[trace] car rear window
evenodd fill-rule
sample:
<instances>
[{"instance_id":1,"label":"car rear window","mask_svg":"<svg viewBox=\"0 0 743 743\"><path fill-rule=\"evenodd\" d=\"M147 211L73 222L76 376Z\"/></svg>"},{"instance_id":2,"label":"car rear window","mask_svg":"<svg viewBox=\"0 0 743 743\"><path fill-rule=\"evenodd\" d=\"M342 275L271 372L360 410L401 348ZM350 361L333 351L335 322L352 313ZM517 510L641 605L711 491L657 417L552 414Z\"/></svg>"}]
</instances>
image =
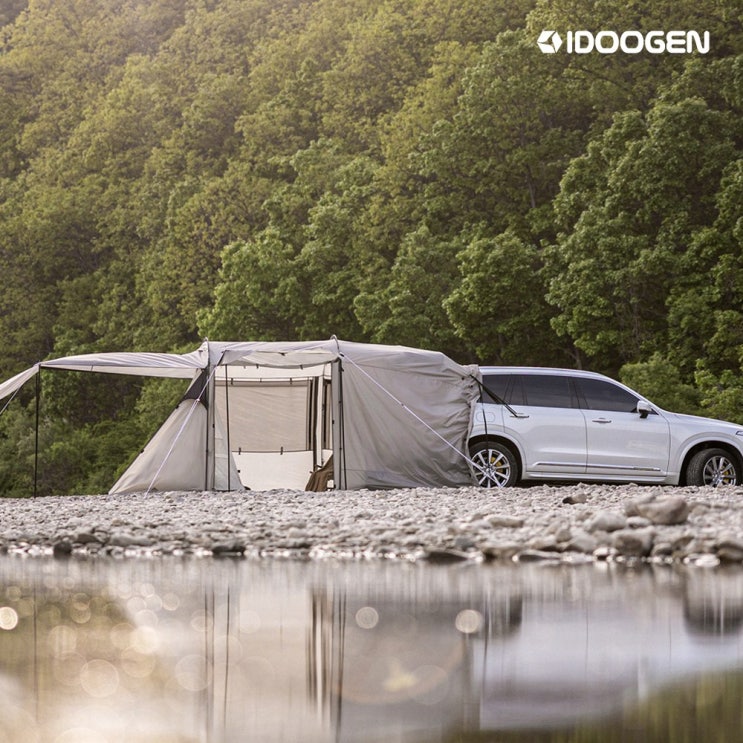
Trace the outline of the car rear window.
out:
<instances>
[{"instance_id":1,"label":"car rear window","mask_svg":"<svg viewBox=\"0 0 743 743\"><path fill-rule=\"evenodd\" d=\"M490 403L498 403L506 399L506 394L509 380L511 375L507 374L485 374L483 377L483 389L481 397L481 402ZM493 393L500 399L494 399Z\"/></svg>"}]
</instances>

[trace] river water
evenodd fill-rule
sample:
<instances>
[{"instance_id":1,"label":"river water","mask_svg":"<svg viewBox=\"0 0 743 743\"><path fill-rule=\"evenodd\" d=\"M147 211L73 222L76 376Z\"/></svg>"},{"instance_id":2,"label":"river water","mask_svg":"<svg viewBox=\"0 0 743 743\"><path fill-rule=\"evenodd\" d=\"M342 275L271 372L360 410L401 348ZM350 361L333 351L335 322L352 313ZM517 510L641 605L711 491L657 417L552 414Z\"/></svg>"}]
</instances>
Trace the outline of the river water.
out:
<instances>
[{"instance_id":1,"label":"river water","mask_svg":"<svg viewBox=\"0 0 743 743\"><path fill-rule=\"evenodd\" d=\"M743 570L655 567L468 564L440 565L388 562L323 562L197 559L53 559L0 557L0 743L104 743L351 742L624 741L741 740L741 700L743 692Z\"/></svg>"}]
</instances>

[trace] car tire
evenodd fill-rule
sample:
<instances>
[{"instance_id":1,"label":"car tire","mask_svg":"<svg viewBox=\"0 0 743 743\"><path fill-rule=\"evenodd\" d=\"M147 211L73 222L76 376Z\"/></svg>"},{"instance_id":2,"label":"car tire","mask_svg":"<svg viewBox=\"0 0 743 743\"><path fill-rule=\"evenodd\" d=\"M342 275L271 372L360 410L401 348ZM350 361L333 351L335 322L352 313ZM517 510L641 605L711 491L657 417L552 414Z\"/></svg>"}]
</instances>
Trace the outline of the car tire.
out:
<instances>
[{"instance_id":1,"label":"car tire","mask_svg":"<svg viewBox=\"0 0 743 743\"><path fill-rule=\"evenodd\" d=\"M514 485L518 478L518 467L516 458L510 448L498 441L482 441L470 446L470 456L473 463L473 474L476 482L479 486L487 488L502 487L508 487Z\"/></svg>"},{"instance_id":2,"label":"car tire","mask_svg":"<svg viewBox=\"0 0 743 743\"><path fill-rule=\"evenodd\" d=\"M699 451L690 459L686 472L686 480L688 485L703 486L736 485L741 482L740 464L728 451L718 448L711 448Z\"/></svg>"}]
</instances>

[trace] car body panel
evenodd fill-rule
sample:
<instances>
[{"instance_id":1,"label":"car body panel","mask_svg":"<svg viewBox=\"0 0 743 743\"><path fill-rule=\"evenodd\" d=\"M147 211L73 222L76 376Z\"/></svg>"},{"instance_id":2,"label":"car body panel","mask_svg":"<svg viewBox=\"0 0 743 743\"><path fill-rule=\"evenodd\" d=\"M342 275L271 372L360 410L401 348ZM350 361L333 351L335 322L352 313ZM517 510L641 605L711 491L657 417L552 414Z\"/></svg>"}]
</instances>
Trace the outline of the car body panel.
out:
<instances>
[{"instance_id":1,"label":"car body panel","mask_svg":"<svg viewBox=\"0 0 743 743\"><path fill-rule=\"evenodd\" d=\"M668 472L670 445L669 423L662 415L655 414L642 418L636 413L591 410L583 412L586 424L587 454L586 473L590 475L607 476L642 477L660 481L664 480Z\"/></svg>"},{"instance_id":2,"label":"car body panel","mask_svg":"<svg viewBox=\"0 0 743 743\"><path fill-rule=\"evenodd\" d=\"M526 474L536 476L557 473L580 475L586 472L586 427L582 411L575 409L565 409L545 407L514 406L517 416L504 414L504 429L509 438L529 442L529 446L521 446L524 453L523 466Z\"/></svg>"},{"instance_id":3,"label":"car body panel","mask_svg":"<svg viewBox=\"0 0 743 743\"><path fill-rule=\"evenodd\" d=\"M709 443L726 444L736 449L743 458L743 435L736 433L743 430L743 426L730 422L701 417L661 411L669 422L671 433L671 451L677 455L671 459L671 468L679 473L688 452L697 447Z\"/></svg>"}]
</instances>

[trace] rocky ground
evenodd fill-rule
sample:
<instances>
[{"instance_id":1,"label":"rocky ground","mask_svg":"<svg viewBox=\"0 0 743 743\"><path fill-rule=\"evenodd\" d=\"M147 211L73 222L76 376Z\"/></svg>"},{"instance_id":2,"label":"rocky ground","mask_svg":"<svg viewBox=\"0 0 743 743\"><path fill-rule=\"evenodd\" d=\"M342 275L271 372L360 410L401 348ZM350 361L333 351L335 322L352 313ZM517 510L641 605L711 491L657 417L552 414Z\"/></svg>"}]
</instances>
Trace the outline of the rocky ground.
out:
<instances>
[{"instance_id":1,"label":"rocky ground","mask_svg":"<svg viewBox=\"0 0 743 743\"><path fill-rule=\"evenodd\" d=\"M166 493L54 497L20 500L0 498L0 552L27 555L137 557L179 555L314 559L392 559L442 561L467 560L555 560L581 562L592 560L646 560L715 566L724 563L743 563L743 487L707 488L676 488L577 484L563 487L537 486L495 490L472 488L311 493L294 491L227 493Z\"/></svg>"}]
</instances>

